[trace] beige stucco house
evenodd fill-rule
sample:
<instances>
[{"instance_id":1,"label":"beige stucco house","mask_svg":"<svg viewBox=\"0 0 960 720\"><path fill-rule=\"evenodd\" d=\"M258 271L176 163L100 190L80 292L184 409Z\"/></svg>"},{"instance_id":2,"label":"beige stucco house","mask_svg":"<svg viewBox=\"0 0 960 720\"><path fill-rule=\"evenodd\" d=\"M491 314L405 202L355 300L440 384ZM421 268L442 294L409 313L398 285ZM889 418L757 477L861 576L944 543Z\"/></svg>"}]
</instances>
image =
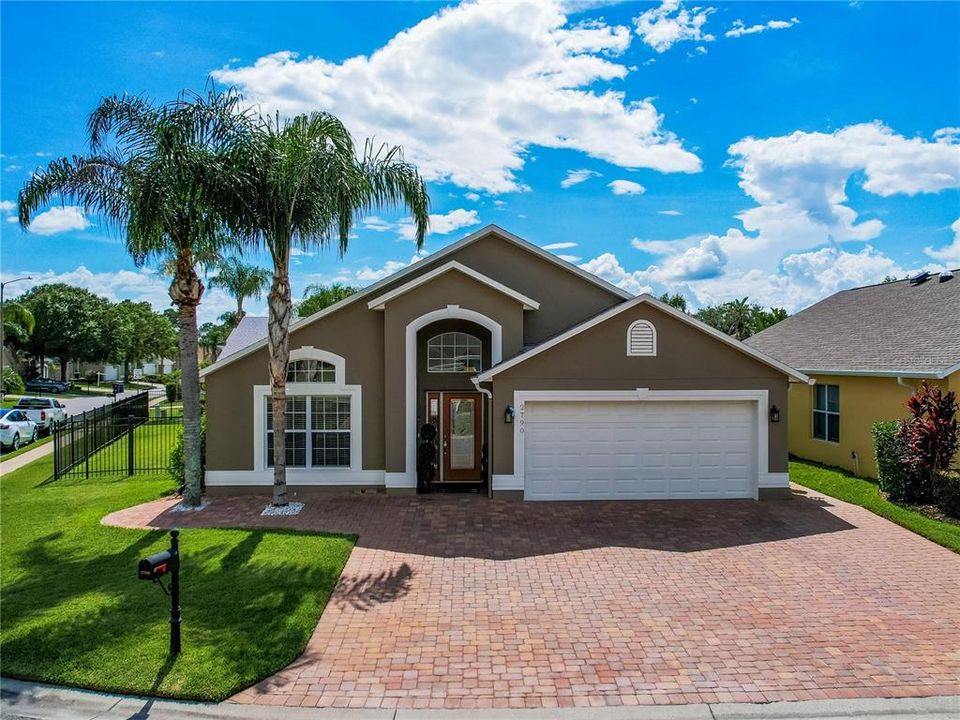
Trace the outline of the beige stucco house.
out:
<instances>
[{"instance_id":1,"label":"beige stucco house","mask_svg":"<svg viewBox=\"0 0 960 720\"><path fill-rule=\"evenodd\" d=\"M814 380L814 386L791 386L789 397L789 450L799 457L846 469L858 475L876 478L877 470L871 433L874 422L907 416L905 403L921 380L960 392L960 281L953 272L918 274L911 279L841 291L747 340L748 345L797 368Z\"/></svg>"},{"instance_id":2,"label":"beige stucco house","mask_svg":"<svg viewBox=\"0 0 960 720\"><path fill-rule=\"evenodd\" d=\"M287 480L293 494L331 490L416 492L419 431L427 423L437 430L435 488L467 488L492 495L539 500L592 499L755 498L787 492L787 424L788 384L808 381L802 373L648 296L636 297L495 226L489 226L292 326L287 409ZM218 361L203 371L207 403L207 487L210 492L269 492L272 484L269 394L265 322L248 317L229 339Z\"/></svg>"}]
</instances>

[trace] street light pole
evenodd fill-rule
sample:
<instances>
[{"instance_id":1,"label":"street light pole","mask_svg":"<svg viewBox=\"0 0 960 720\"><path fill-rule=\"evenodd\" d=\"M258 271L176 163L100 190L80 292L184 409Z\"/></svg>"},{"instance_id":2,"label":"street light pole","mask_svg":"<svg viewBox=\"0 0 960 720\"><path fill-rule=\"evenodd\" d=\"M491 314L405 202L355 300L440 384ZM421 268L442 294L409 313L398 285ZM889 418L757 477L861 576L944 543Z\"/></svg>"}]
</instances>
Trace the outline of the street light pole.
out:
<instances>
[{"instance_id":1,"label":"street light pole","mask_svg":"<svg viewBox=\"0 0 960 720\"><path fill-rule=\"evenodd\" d=\"M32 280L32 276L24 276L4 282L0 282L0 400L2 400L5 394L4 367L5 333L4 333L3 310L4 292L6 285L16 282L26 280Z\"/></svg>"}]
</instances>

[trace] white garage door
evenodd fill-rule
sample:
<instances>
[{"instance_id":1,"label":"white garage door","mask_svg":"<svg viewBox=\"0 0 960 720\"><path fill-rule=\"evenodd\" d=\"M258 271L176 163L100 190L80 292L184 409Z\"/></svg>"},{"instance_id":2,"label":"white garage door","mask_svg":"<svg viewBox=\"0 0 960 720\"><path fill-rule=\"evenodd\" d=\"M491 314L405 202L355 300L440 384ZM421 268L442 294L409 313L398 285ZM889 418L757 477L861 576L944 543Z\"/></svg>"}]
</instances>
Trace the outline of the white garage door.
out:
<instances>
[{"instance_id":1,"label":"white garage door","mask_svg":"<svg viewBox=\"0 0 960 720\"><path fill-rule=\"evenodd\" d=\"M525 498L532 500L744 498L755 497L756 459L755 403L743 402L589 402L526 402L524 412L524 466Z\"/></svg>"}]
</instances>

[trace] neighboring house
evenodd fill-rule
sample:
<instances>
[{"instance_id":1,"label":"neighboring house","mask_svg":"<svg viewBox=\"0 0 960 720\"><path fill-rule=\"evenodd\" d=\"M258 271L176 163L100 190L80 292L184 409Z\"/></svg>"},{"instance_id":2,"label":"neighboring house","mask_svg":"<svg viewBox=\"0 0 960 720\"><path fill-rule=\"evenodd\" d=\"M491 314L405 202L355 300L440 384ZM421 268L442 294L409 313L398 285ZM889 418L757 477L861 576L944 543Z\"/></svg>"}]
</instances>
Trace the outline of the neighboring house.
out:
<instances>
[{"instance_id":1,"label":"neighboring house","mask_svg":"<svg viewBox=\"0 0 960 720\"><path fill-rule=\"evenodd\" d=\"M79 377L85 379L89 377L97 376L101 382L110 382L123 378L124 370L123 363L115 364L103 362L84 363L78 363L71 361L68 366L68 377ZM141 379L144 375L165 374L172 372L176 367L175 360L168 358L151 358L137 364L131 363L130 374L133 379Z\"/></svg>"},{"instance_id":2,"label":"neighboring house","mask_svg":"<svg viewBox=\"0 0 960 720\"><path fill-rule=\"evenodd\" d=\"M799 457L845 468L859 475L876 478L877 470L870 431L874 422L907 416L905 402L922 379L960 392L960 280L952 273L932 274L906 280L841 291L748 339L747 344L811 376L816 383L812 387L791 386L789 406L789 452Z\"/></svg>"},{"instance_id":3,"label":"neighboring house","mask_svg":"<svg viewBox=\"0 0 960 720\"><path fill-rule=\"evenodd\" d=\"M807 382L803 374L649 296L634 296L495 226L490 226L291 326L291 359L287 388L287 480L293 494L330 488L411 493L417 488L418 428L428 422L439 431L437 470L439 486L468 488L498 496L541 500L566 499L756 498L788 493L786 413L789 381ZM206 486L209 493L270 492L272 434L265 323L259 318L247 318L229 339L219 360L205 370L207 426Z\"/></svg>"}]
</instances>

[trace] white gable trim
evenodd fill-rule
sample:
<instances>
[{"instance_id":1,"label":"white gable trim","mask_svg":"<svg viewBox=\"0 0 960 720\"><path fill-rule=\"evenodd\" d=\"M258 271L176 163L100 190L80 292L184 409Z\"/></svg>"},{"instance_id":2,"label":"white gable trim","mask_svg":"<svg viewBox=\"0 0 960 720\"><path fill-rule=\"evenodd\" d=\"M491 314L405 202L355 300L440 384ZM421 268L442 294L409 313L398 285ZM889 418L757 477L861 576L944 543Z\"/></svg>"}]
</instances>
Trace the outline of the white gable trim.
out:
<instances>
[{"instance_id":1,"label":"white gable trim","mask_svg":"<svg viewBox=\"0 0 960 720\"><path fill-rule=\"evenodd\" d=\"M418 287L425 284L450 271L457 271L499 292L512 298L523 305L523 310L537 310L541 306L538 302L467 266L455 261L451 261L445 264L419 276L397 288L368 302L368 308L372 310L384 310L387 303Z\"/></svg>"},{"instance_id":2,"label":"white gable trim","mask_svg":"<svg viewBox=\"0 0 960 720\"><path fill-rule=\"evenodd\" d=\"M419 262L431 263L441 259L490 234L512 243L624 299L633 299L632 294L573 264L561 259L555 255L495 225L491 224L428 256ZM337 311L350 304L373 294L388 284L415 271L421 263L417 263L407 267L312 315L292 322L290 328L291 332ZM214 372L262 348L267 346L267 337L255 342L223 359L208 366L200 371L201 378Z\"/></svg>"},{"instance_id":3,"label":"white gable trim","mask_svg":"<svg viewBox=\"0 0 960 720\"><path fill-rule=\"evenodd\" d=\"M531 349L477 375L477 382L488 381L504 370L519 364L625 311L646 303L671 316L686 323L749 356L784 373L793 381L810 384L810 378L796 370L786 365L679 310L648 295L641 295L629 301L617 305L595 317L578 325Z\"/></svg>"}]
</instances>

